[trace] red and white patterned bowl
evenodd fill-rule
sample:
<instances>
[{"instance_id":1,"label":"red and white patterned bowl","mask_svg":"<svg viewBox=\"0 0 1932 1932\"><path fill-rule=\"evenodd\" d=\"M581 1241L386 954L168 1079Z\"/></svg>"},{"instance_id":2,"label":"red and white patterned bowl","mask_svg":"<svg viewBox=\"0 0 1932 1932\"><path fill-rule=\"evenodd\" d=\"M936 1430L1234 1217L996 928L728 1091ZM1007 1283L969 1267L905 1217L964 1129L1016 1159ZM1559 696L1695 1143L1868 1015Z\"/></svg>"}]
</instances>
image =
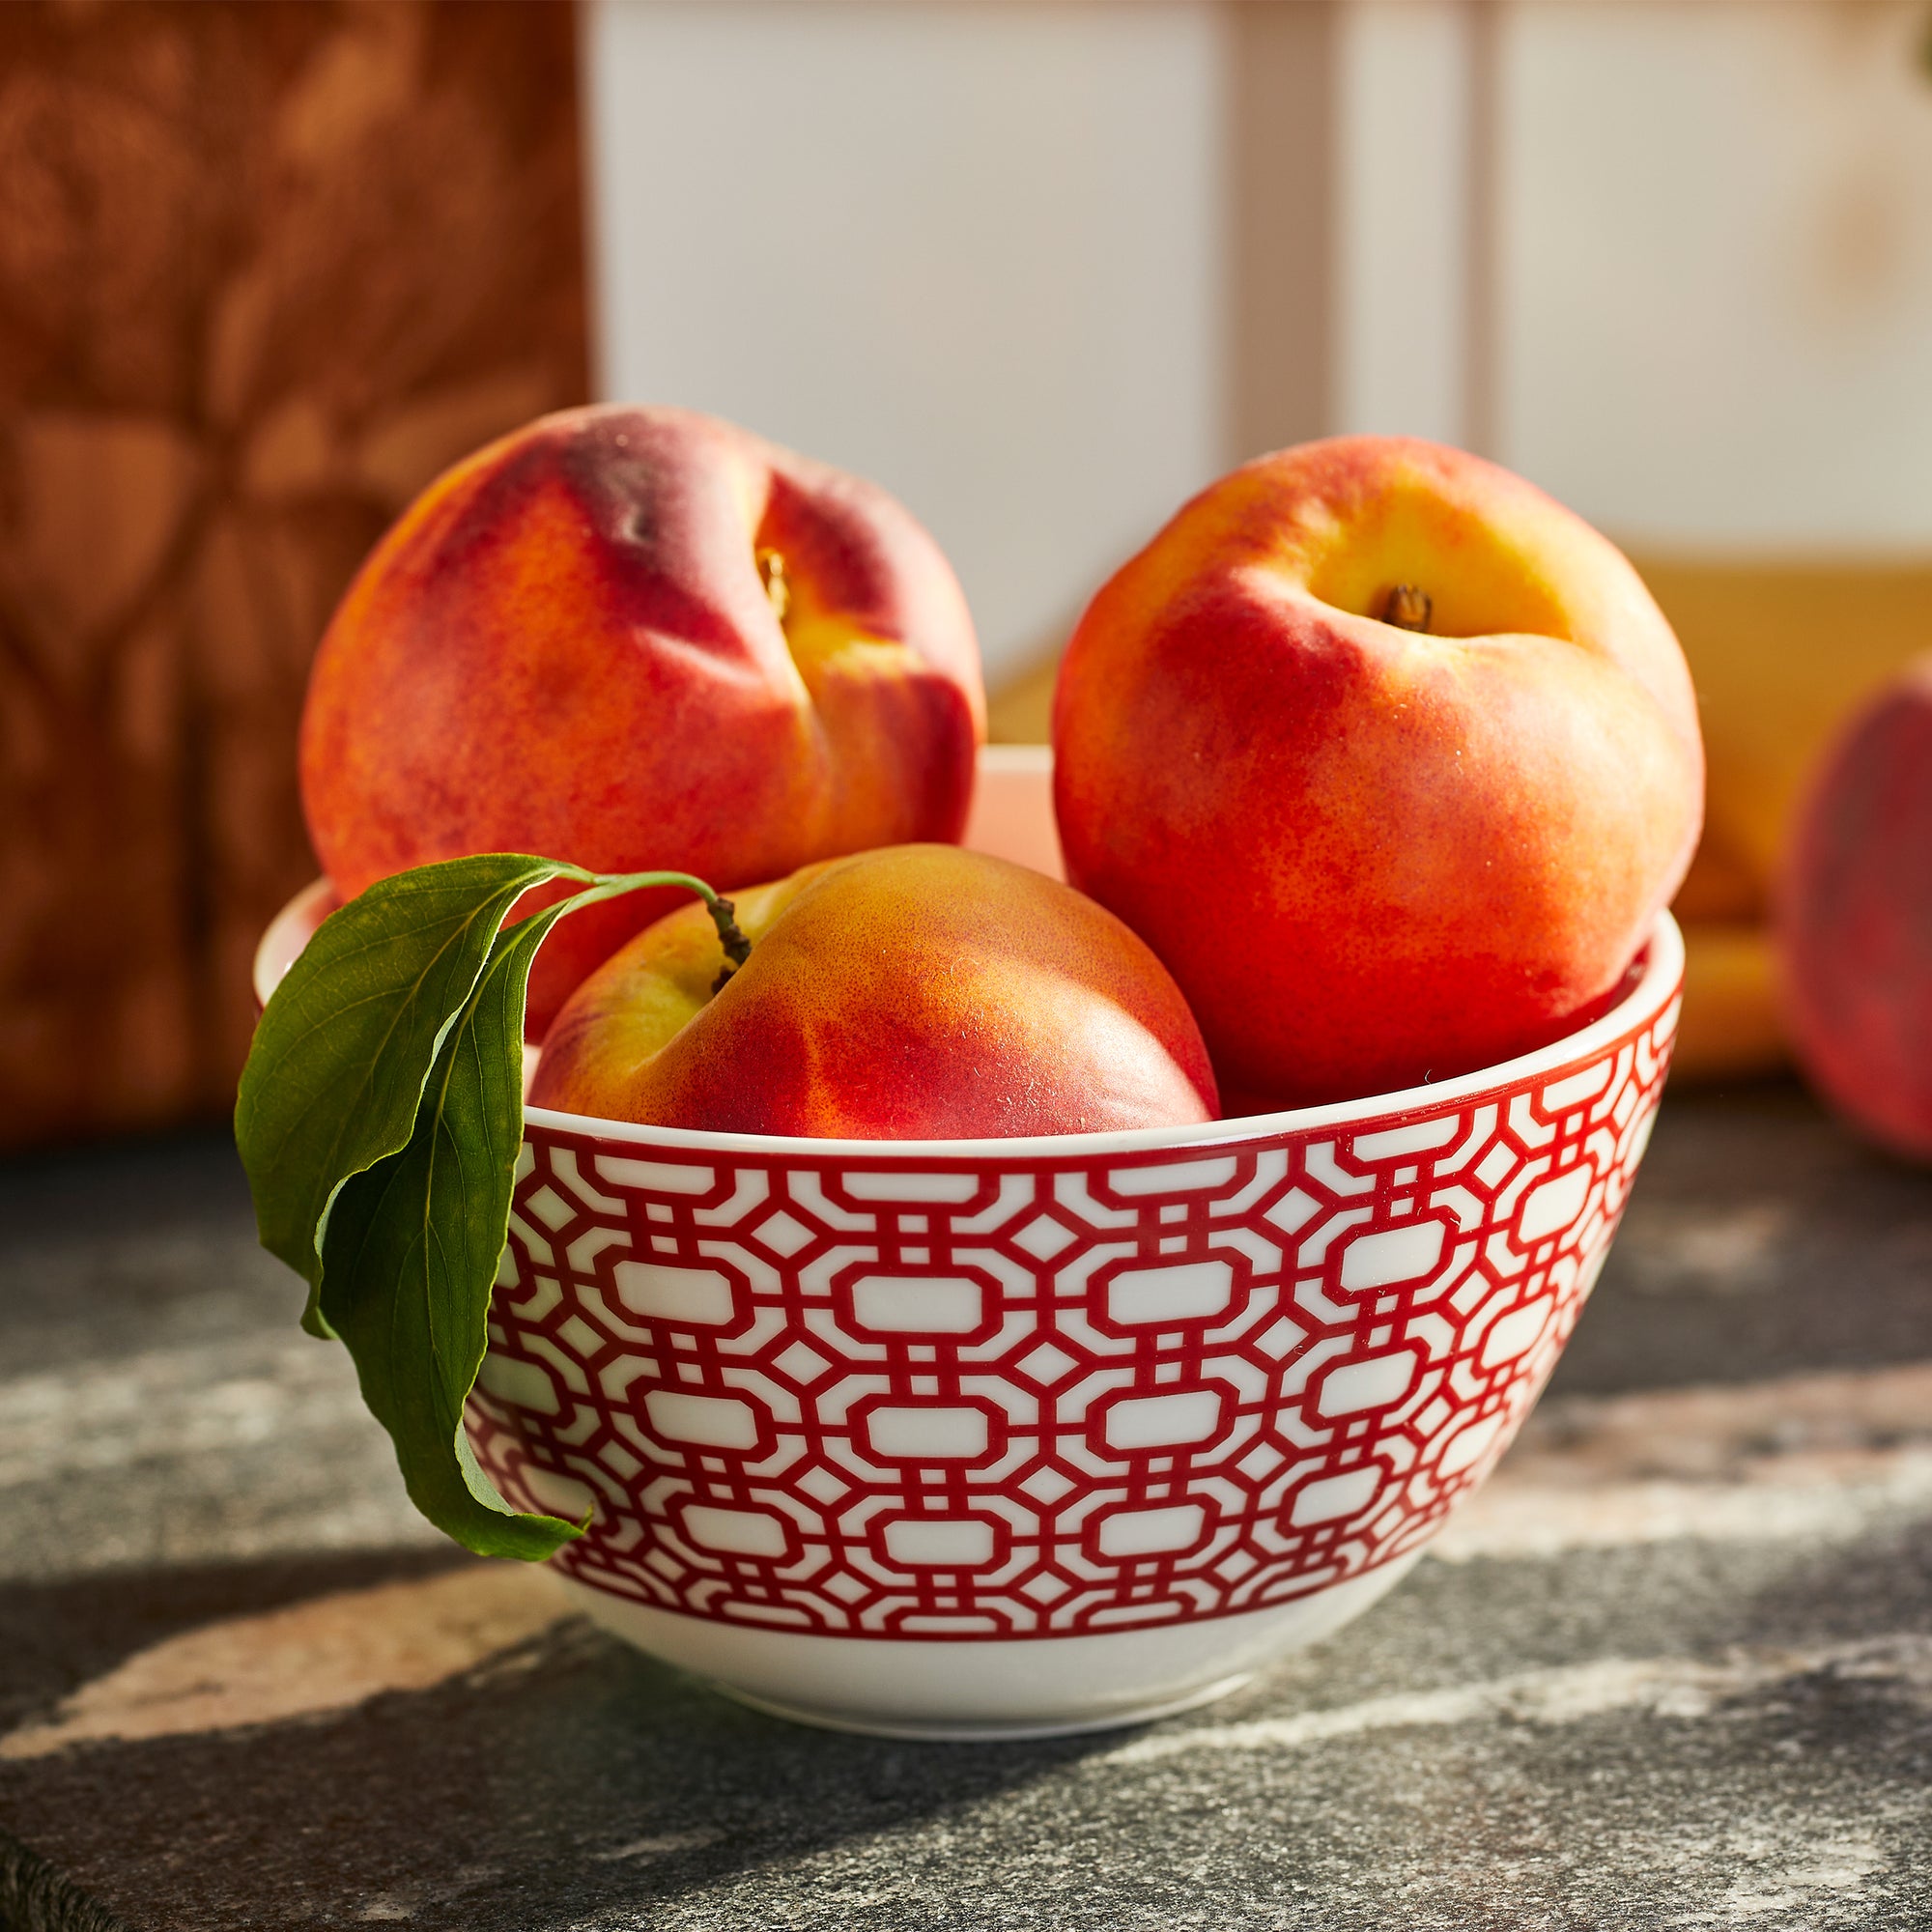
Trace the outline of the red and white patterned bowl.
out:
<instances>
[{"instance_id":1,"label":"red and white patterned bowl","mask_svg":"<svg viewBox=\"0 0 1932 1932\"><path fill-rule=\"evenodd\" d=\"M1629 992L1611 1013L1548 1048L1456 1080L1342 1104L1172 1130L966 1142L839 1142L674 1132L530 1109L487 1358L469 1416L476 1456L515 1504L596 1520L554 1560L584 1610L619 1634L754 1703L813 1722L916 1737L1017 1736L1133 1722L1217 1696L1278 1653L1330 1633L1391 1588L1502 1452L1544 1384L1602 1265L1651 1128L1677 1014L1683 943L1665 915ZM971 843L1043 863L1053 859L1044 755L989 758ZM270 928L257 971L269 989L328 903L312 891Z\"/></svg>"}]
</instances>

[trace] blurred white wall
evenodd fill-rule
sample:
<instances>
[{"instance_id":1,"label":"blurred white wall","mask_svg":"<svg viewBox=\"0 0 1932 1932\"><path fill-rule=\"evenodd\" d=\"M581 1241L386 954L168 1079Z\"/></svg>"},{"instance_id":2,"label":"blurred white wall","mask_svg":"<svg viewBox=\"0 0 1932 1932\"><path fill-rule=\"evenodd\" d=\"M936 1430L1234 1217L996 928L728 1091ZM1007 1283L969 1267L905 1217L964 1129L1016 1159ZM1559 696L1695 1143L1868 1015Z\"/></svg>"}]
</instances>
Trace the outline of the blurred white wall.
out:
<instances>
[{"instance_id":1,"label":"blurred white wall","mask_svg":"<svg viewBox=\"0 0 1932 1932\"><path fill-rule=\"evenodd\" d=\"M1337 0L1330 32L1295 41L1324 72L1330 132L1301 149L1230 137L1235 117L1259 113L1247 77L1264 0L1039 0L1024 7L979 0L595 0L586 35L603 393L704 407L886 483L930 525L966 582L995 685L1054 644L1097 581L1253 437L1229 418L1234 396L1273 338L1231 327L1233 290L1264 260L1292 301L1323 305L1325 327L1293 331L1332 428L1404 431L1484 446L1627 541L1656 550L1901 552L1932 542L1932 91L1916 56L1924 0ZM1328 242L1250 220L1235 260L1233 155L1328 155Z\"/></svg>"},{"instance_id":2,"label":"blurred white wall","mask_svg":"<svg viewBox=\"0 0 1932 1932\"><path fill-rule=\"evenodd\" d=\"M1334 54L1337 99L1335 317L1331 403L1335 428L1351 433L1408 434L1463 445L1480 440L1469 378L1474 230L1473 132L1475 33L1466 0L1354 0L1342 12Z\"/></svg>"},{"instance_id":3,"label":"blurred white wall","mask_svg":"<svg viewBox=\"0 0 1932 1932\"><path fill-rule=\"evenodd\" d=\"M1502 36L1498 455L1624 539L1677 549L1882 551L1932 540L1932 84L1918 59L1928 14L1923 4L1733 4L1731 0L1517 0Z\"/></svg>"},{"instance_id":4,"label":"blurred white wall","mask_svg":"<svg viewBox=\"0 0 1932 1932\"><path fill-rule=\"evenodd\" d=\"M1624 539L1641 547L1747 555L1790 549L1842 554L1920 552L1932 537L1932 80L1920 61L1929 14L1919 0L1496 0L1487 40L1479 0L1347 0L1337 40L1335 428L1415 433L1483 446Z\"/></svg>"},{"instance_id":5,"label":"blurred white wall","mask_svg":"<svg viewBox=\"0 0 1932 1932\"><path fill-rule=\"evenodd\" d=\"M1192 491L1223 468L1223 97L1226 19L1204 5L750 4L750 0L600 0L588 15L587 50L602 394L705 408L885 484L927 524L956 564L976 613L992 682L1057 642L1088 593Z\"/></svg>"}]
</instances>

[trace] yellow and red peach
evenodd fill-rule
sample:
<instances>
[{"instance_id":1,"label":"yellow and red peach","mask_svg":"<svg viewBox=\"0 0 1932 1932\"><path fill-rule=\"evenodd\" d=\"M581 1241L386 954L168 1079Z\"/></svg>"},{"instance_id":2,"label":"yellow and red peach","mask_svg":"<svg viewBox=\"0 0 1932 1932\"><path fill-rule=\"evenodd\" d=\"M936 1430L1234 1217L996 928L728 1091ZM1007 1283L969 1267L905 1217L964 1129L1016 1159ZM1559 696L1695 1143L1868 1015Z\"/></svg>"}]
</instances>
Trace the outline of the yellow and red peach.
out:
<instances>
[{"instance_id":1,"label":"yellow and red peach","mask_svg":"<svg viewBox=\"0 0 1932 1932\"><path fill-rule=\"evenodd\" d=\"M551 415L473 454L431 485L372 554L335 613L313 668L299 746L303 801L317 856L343 897L411 865L485 850L526 851L605 871L683 868L724 888L777 876L811 861L896 840L958 838L968 807L984 706L972 624L954 575L928 534L885 491L709 417L679 410L604 407ZM674 897L639 895L576 915L548 942L532 979L529 1026L539 1037L572 984Z\"/></svg>"},{"instance_id":2,"label":"yellow and red peach","mask_svg":"<svg viewBox=\"0 0 1932 1932\"><path fill-rule=\"evenodd\" d=\"M1233 1107L1327 1101L1449 1076L1537 1047L1609 1000L1688 865L1700 826L1703 765L1693 694L1676 639L1634 570L1607 541L1530 484L1480 459L1415 440L1357 437L1308 444L1250 463L1200 494L1098 592L1074 632L1055 695L1056 807L1070 879L1124 918L1161 955L1194 1007Z\"/></svg>"},{"instance_id":3,"label":"yellow and red peach","mask_svg":"<svg viewBox=\"0 0 1932 1932\"><path fill-rule=\"evenodd\" d=\"M1208 1122L1218 1109L1207 1050L1179 991L1152 952L1109 912L1063 884L1021 866L943 844L898 846L819 864L735 896L738 925L752 944L748 960L720 986L721 947L706 908L695 903L661 919L588 976L558 1016L543 1047L529 1096L534 1106L685 1129L864 1139L965 1139L1121 1129Z\"/></svg>"},{"instance_id":4,"label":"yellow and red peach","mask_svg":"<svg viewBox=\"0 0 1932 1932\"><path fill-rule=\"evenodd\" d=\"M1857 715L1826 754L1800 808L1775 898L1782 1009L1802 1066L1825 1096L1877 1142L1907 1157L1932 1161L1932 656L1918 661Z\"/></svg>"}]
</instances>

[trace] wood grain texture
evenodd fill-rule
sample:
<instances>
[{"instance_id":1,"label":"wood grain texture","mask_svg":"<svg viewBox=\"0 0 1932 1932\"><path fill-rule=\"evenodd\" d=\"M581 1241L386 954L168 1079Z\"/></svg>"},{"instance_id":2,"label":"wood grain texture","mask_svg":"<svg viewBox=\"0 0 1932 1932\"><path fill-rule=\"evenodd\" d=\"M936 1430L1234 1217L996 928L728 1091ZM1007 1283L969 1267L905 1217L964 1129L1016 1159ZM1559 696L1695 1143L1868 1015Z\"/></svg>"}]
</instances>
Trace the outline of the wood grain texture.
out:
<instances>
[{"instance_id":1,"label":"wood grain texture","mask_svg":"<svg viewBox=\"0 0 1932 1932\"><path fill-rule=\"evenodd\" d=\"M276 906L313 871L296 795L294 743L308 660L337 595L386 522L446 462L535 413L583 399L587 387L574 10L561 4L440 8L419 0L89 5L71 2L0 8L0 1147L139 1128L225 1110L253 1019L246 968L256 936Z\"/></svg>"}]
</instances>

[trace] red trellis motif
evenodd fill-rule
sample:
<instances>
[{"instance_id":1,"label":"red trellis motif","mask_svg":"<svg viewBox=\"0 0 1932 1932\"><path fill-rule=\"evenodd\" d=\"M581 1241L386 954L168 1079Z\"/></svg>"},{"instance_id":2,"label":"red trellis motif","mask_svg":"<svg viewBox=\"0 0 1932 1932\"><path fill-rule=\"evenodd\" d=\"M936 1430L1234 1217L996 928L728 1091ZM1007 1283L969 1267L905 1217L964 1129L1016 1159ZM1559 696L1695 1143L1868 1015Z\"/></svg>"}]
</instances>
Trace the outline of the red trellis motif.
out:
<instances>
[{"instance_id":1,"label":"red trellis motif","mask_svg":"<svg viewBox=\"0 0 1932 1932\"><path fill-rule=\"evenodd\" d=\"M531 1123L470 1431L479 1458L509 1500L596 1520L556 1560L579 1580L667 1610L793 1631L922 1639L1089 1633L1241 1612L1308 1593L1413 1549L1499 1454L1552 1366L1605 1253L1660 1094L1675 1005L1651 1026L1589 1064L1443 1110L1163 1153L1046 1159L921 1160L882 1143L875 1157L698 1153Z\"/></svg>"}]
</instances>

